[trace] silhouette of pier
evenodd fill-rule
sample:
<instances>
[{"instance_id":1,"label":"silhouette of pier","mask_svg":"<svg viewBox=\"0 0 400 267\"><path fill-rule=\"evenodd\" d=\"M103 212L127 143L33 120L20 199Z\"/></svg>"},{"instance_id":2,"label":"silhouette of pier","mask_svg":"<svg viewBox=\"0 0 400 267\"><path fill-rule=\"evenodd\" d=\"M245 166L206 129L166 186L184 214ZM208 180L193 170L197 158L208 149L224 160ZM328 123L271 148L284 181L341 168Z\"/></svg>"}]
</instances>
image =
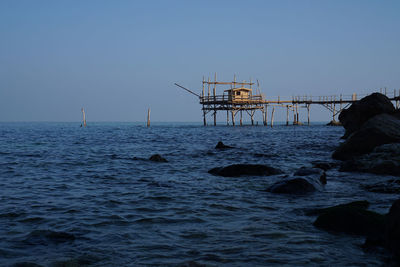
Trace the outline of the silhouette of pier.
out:
<instances>
[{"instance_id":1,"label":"silhouette of pier","mask_svg":"<svg viewBox=\"0 0 400 267\"><path fill-rule=\"evenodd\" d=\"M272 108L270 123L271 127L273 125L275 108L280 107L286 109L286 125L298 125L302 124L299 119L299 112L301 108L307 109L307 124L310 125L310 105L321 105L331 112L332 116L332 123L336 123L336 119L339 113L351 104L357 101L367 95L358 95L355 93L351 95L313 96L295 96L288 98L274 97L267 99L265 95L260 92L258 79L256 88L254 88L255 83L251 81L245 81L237 82L235 76L233 82L227 82L217 81L216 73L213 82L209 77L206 81L203 76L202 87L202 92L198 94L176 83L175 85L198 97L203 110L203 122L206 127L207 123L207 116L210 112L213 119L214 127L217 123L217 111L226 111L226 124L236 126L236 118L239 114L239 124L243 126L243 113L247 113L251 121L251 125L254 125L254 116L257 111L262 112L263 123L266 127L268 124L268 108ZM391 101L395 102L396 108L399 108L400 98L400 89L389 92L385 87L379 91L386 95ZM291 124L289 121L289 114L293 113L293 120ZM222 93L217 94L217 91Z\"/></svg>"}]
</instances>

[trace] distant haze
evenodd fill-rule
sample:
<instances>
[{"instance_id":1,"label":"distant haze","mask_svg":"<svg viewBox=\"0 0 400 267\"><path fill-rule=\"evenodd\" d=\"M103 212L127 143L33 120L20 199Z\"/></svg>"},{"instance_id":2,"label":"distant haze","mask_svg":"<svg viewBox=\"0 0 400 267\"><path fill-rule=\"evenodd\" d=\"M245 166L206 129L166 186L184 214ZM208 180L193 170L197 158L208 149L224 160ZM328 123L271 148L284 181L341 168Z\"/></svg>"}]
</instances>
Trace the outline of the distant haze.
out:
<instances>
[{"instance_id":1,"label":"distant haze","mask_svg":"<svg viewBox=\"0 0 400 267\"><path fill-rule=\"evenodd\" d=\"M2 0L0 7L0 121L81 121L81 107L85 108L88 121L145 121L148 107L153 121L202 121L201 108L196 97L175 86L174 81L200 94L202 76L213 78L215 71L221 80L231 81L236 73L238 80L259 79L261 91L268 96L319 95L366 93L383 87L400 89L400 1L337 0L333 1L173 1L26 1ZM331 114L320 107L312 107L312 121L329 120ZM284 120L283 110L276 113L279 120ZM220 114L218 120L222 122L226 115Z\"/></svg>"}]
</instances>

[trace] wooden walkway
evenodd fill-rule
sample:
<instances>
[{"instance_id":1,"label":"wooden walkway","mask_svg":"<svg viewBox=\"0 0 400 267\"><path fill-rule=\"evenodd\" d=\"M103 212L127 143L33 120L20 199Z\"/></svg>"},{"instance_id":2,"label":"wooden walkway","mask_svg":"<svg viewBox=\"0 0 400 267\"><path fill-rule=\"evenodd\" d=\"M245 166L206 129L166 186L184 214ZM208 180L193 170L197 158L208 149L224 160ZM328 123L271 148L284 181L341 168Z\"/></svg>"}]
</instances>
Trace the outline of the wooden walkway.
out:
<instances>
[{"instance_id":1,"label":"wooden walkway","mask_svg":"<svg viewBox=\"0 0 400 267\"><path fill-rule=\"evenodd\" d=\"M264 125L268 126L268 107L272 108L270 123L272 127L274 118L275 107L279 107L286 108L286 125L289 125L289 113L293 113L293 125L297 125L302 124L299 119L299 112L300 108L307 108L307 124L310 125L310 105L322 105L332 113L332 121L335 122L337 115L351 104L357 101L367 95L359 95L355 94L349 95L321 96L299 96L288 98L275 97L268 99L256 88L256 94L253 94L253 87L254 83L245 81L241 82L236 82L235 76L233 82L218 82L215 75L215 81L203 80L202 85L202 93L198 94L180 85L175 83L179 87L198 97L203 110L203 122L206 127L207 123L207 114L211 112L215 126L217 123L217 111L226 111L226 124L235 126L235 118L239 113L239 124L243 126L243 111L249 115L252 125L254 125L254 116L256 111L261 111ZM386 95L391 101L395 102L396 108L399 108L400 98L400 90L394 90L389 94L385 87L384 91L380 88L380 92ZM217 95L217 86L229 87L224 90L222 94Z\"/></svg>"}]
</instances>

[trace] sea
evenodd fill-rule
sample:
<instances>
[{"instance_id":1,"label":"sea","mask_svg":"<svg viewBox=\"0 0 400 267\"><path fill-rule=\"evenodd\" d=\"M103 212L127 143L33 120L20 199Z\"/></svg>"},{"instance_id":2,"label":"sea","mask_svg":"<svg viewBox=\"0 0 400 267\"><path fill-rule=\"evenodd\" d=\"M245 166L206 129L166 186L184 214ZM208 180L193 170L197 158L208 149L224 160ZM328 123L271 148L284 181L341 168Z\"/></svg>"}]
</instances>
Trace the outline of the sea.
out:
<instances>
[{"instance_id":1,"label":"sea","mask_svg":"<svg viewBox=\"0 0 400 267\"><path fill-rule=\"evenodd\" d=\"M308 211L359 200L367 200L371 203L370 210L386 214L397 195L368 192L363 187L391 177L371 174L339 172L337 167L327 171L327 183L322 190L306 195L294 195L276 194L265 191L270 185L304 166L311 167L314 161L336 162L330 157L344 133L343 127L330 127L318 122L307 126L287 126L278 124L273 127L257 126L203 126L197 123L154 123L148 128L142 123L88 123L88 127L80 127L80 123L15 122L11 123L0 123L0 266L283 266L383 266L387 258L386 254L364 251L361 246L366 241L364 237L327 232L312 226L317 217L308 215ZM270 176L220 177L207 173L211 168L225 166L236 163L265 164L282 170L284 174ZM169 162L153 162L148 159L152 154L159 154ZM220 141L235 148L217 151L215 145Z\"/></svg>"}]
</instances>

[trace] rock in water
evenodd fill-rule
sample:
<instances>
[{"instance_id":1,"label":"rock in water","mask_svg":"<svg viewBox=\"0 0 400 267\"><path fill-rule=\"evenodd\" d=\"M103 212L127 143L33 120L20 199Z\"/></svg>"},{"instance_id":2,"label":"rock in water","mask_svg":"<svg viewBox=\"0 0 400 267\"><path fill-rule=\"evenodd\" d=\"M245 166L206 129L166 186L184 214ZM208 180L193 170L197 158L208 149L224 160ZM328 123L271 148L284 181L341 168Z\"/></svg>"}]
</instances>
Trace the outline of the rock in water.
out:
<instances>
[{"instance_id":1,"label":"rock in water","mask_svg":"<svg viewBox=\"0 0 400 267\"><path fill-rule=\"evenodd\" d=\"M372 117L379 114L386 113L391 114L395 112L395 109L389 98L382 94L378 93L374 93L352 104L349 108L342 111L339 116L339 120L342 124L346 131L344 138L347 138L351 134L356 131L360 129L363 124Z\"/></svg>"},{"instance_id":2,"label":"rock in water","mask_svg":"<svg viewBox=\"0 0 400 267\"><path fill-rule=\"evenodd\" d=\"M388 214L387 213L386 228L385 235L386 245L399 259L400 257L400 199L395 201L392 205Z\"/></svg>"},{"instance_id":3,"label":"rock in water","mask_svg":"<svg viewBox=\"0 0 400 267\"><path fill-rule=\"evenodd\" d=\"M304 178L295 178L291 179L286 179L278 182L274 184L267 189L267 191L274 193L291 194L305 194L314 192L317 190L315 186L306 179Z\"/></svg>"},{"instance_id":4,"label":"rock in water","mask_svg":"<svg viewBox=\"0 0 400 267\"><path fill-rule=\"evenodd\" d=\"M344 160L352 158L352 157L371 152L376 147L385 144L392 143L396 143L400 142L400 120L393 116L386 114L381 114L373 117L366 122L360 129L349 136L347 140L338 147L332 156L335 159Z\"/></svg>"},{"instance_id":5,"label":"rock in water","mask_svg":"<svg viewBox=\"0 0 400 267\"><path fill-rule=\"evenodd\" d=\"M229 149L234 147L226 145L222 142L220 141L219 141L216 146L215 149Z\"/></svg>"},{"instance_id":6,"label":"rock in water","mask_svg":"<svg viewBox=\"0 0 400 267\"><path fill-rule=\"evenodd\" d=\"M383 233L385 225L385 216L368 210L362 205L354 205L354 202L346 205L340 205L325 209L323 211L318 217L314 223L314 226L329 231L368 236L379 236Z\"/></svg>"},{"instance_id":7,"label":"rock in water","mask_svg":"<svg viewBox=\"0 0 400 267\"><path fill-rule=\"evenodd\" d=\"M150 161L159 162L168 162L167 160L160 155L159 154L156 154L152 155L149 159Z\"/></svg>"},{"instance_id":8,"label":"rock in water","mask_svg":"<svg viewBox=\"0 0 400 267\"><path fill-rule=\"evenodd\" d=\"M400 146L399 142L394 144L386 144L375 148L371 153L354 158L343 162L339 170L339 171L360 172L366 172L370 173L391 175L396 176L400 176Z\"/></svg>"},{"instance_id":9,"label":"rock in water","mask_svg":"<svg viewBox=\"0 0 400 267\"><path fill-rule=\"evenodd\" d=\"M226 167L220 167L214 168L208 171L211 174L226 177L251 176L266 176L280 174L282 173L282 171L278 169L266 165L256 164L234 164Z\"/></svg>"}]
</instances>

